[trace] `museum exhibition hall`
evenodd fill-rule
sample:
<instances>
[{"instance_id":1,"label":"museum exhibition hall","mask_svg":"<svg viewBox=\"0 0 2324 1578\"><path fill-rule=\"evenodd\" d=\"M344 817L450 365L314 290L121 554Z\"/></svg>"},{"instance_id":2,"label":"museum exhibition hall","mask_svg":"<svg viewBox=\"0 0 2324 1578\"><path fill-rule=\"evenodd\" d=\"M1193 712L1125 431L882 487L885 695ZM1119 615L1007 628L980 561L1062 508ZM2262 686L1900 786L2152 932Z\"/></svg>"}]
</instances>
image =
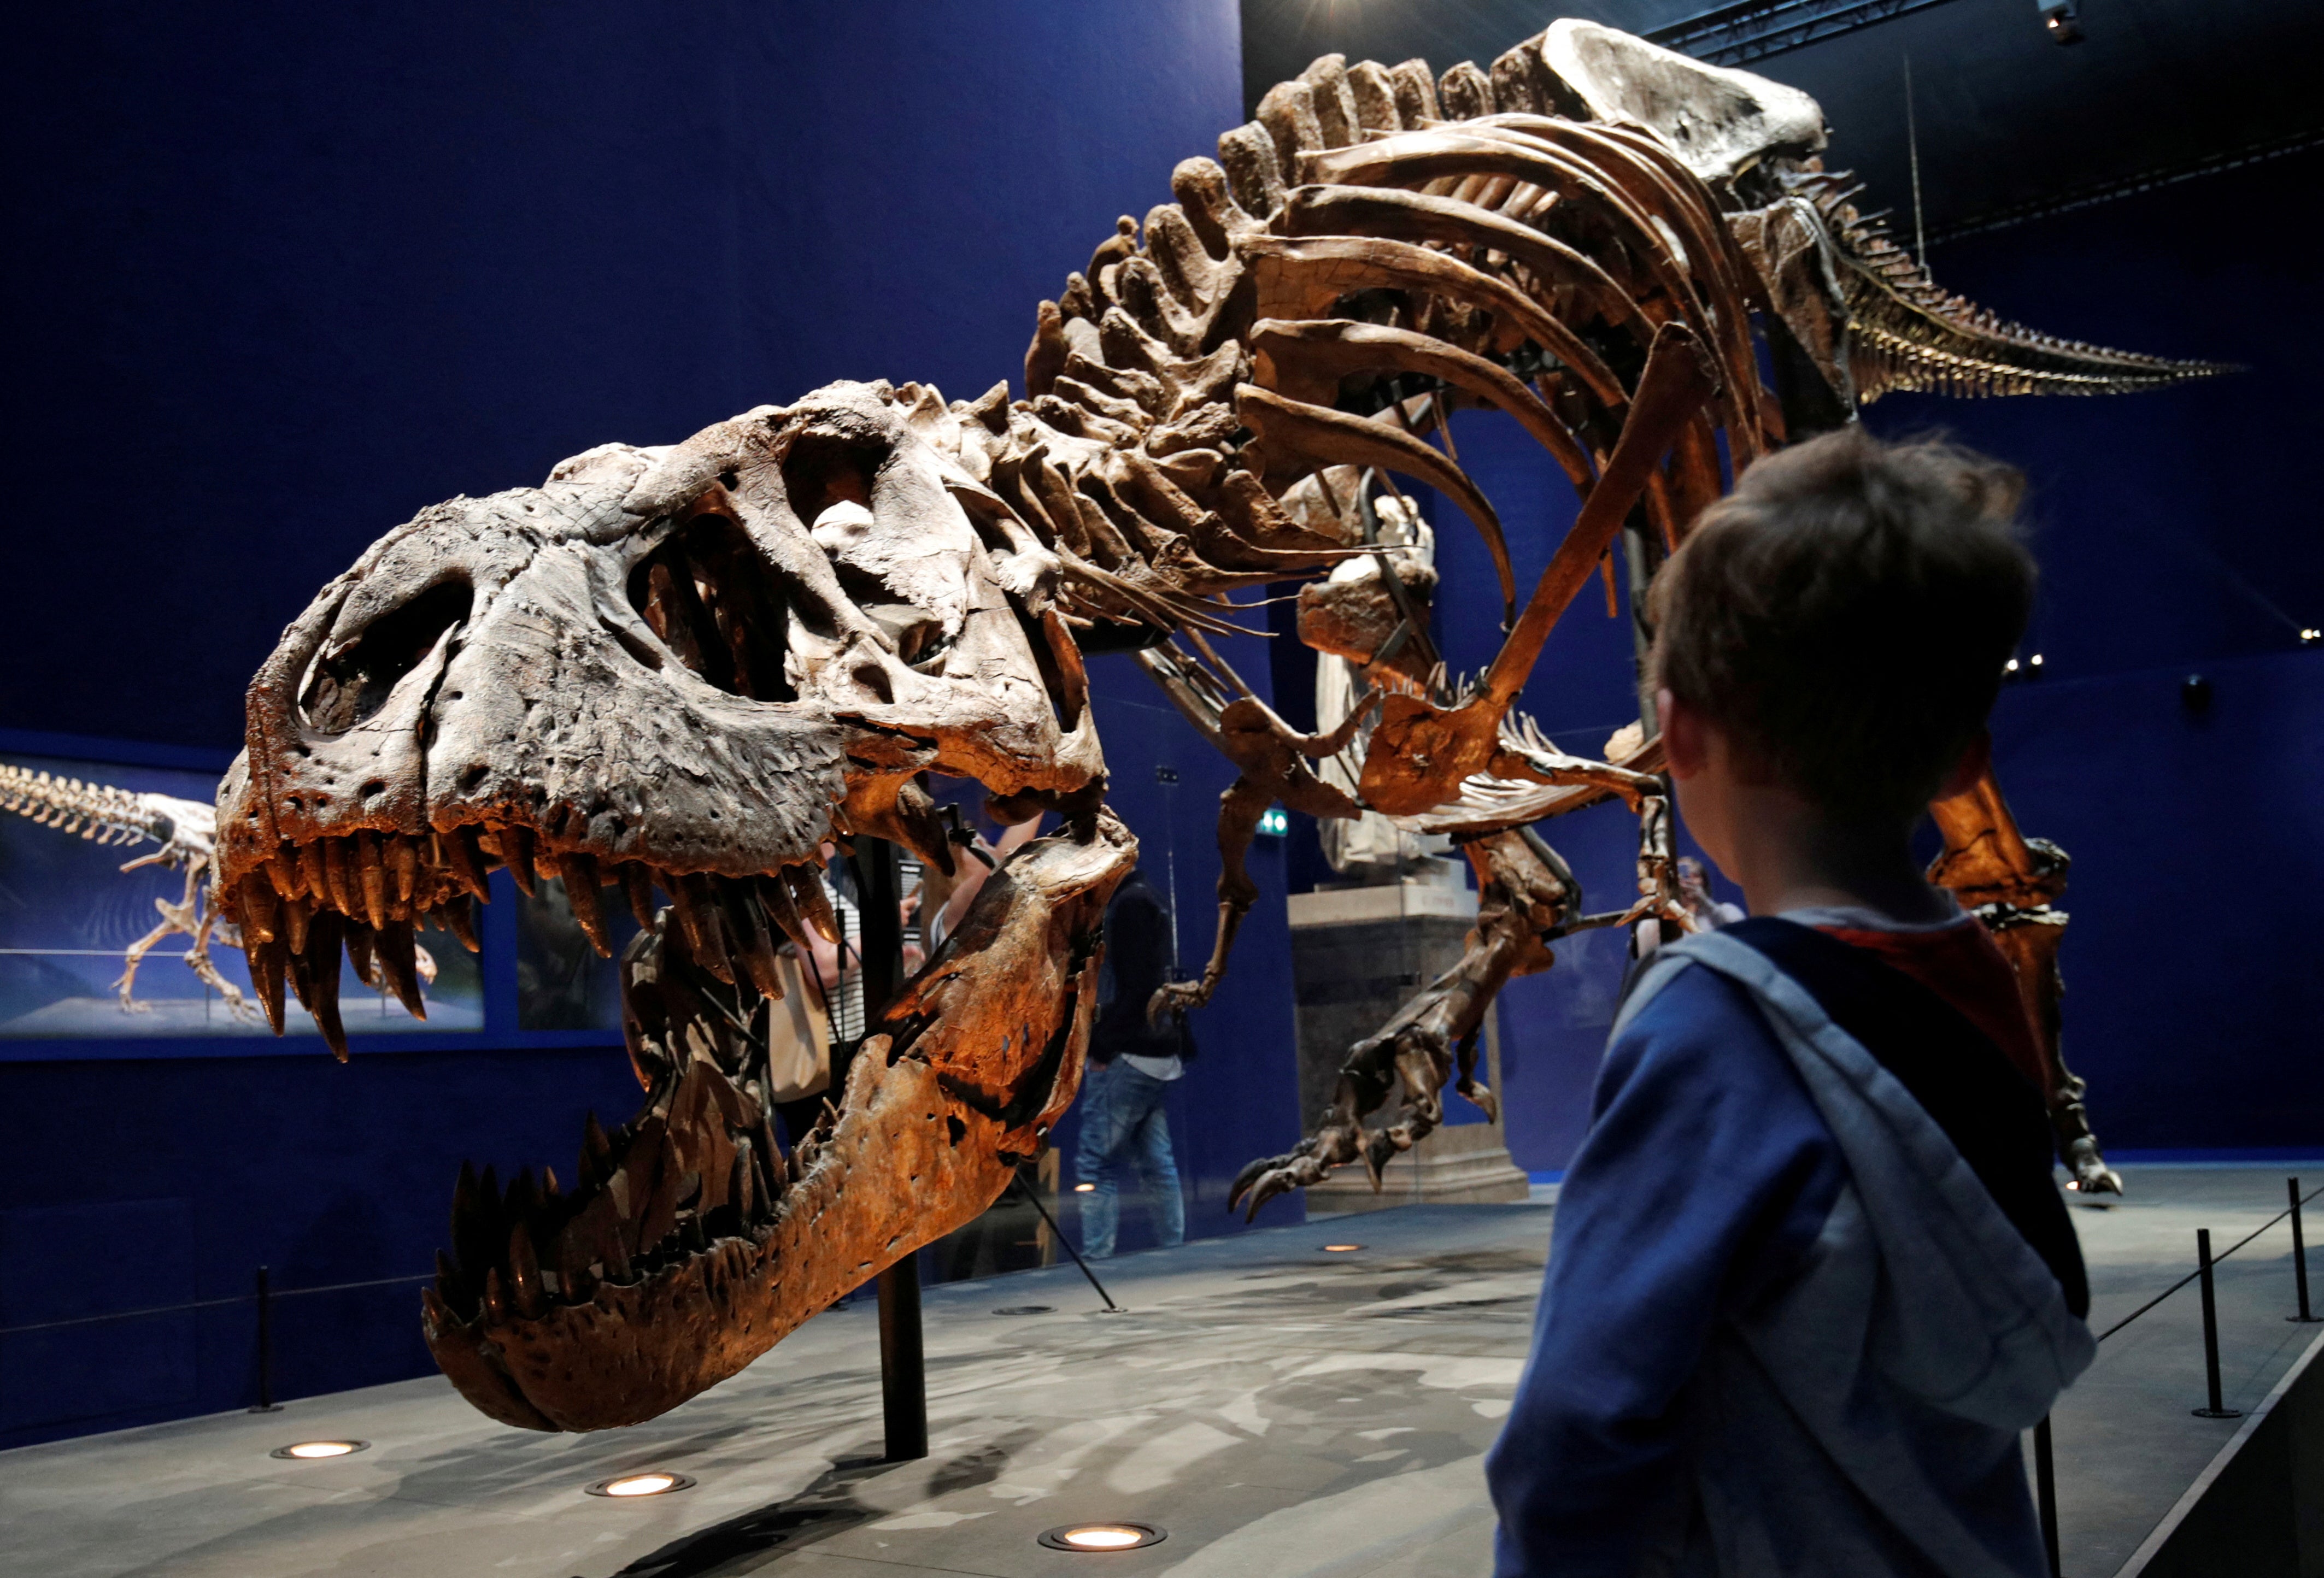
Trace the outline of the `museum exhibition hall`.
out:
<instances>
[{"instance_id":1,"label":"museum exhibition hall","mask_svg":"<svg viewBox=\"0 0 2324 1578\"><path fill-rule=\"evenodd\" d=\"M2309 463L2324 414L2324 6L2289 0L1187 0L659 6L572 0L513 7L62 7L20 19L10 55L14 656L0 693L0 1573L47 1578L709 1578L731 1574L2324 1574L2323 981L2297 915L2324 895L2324 536Z\"/></svg>"}]
</instances>

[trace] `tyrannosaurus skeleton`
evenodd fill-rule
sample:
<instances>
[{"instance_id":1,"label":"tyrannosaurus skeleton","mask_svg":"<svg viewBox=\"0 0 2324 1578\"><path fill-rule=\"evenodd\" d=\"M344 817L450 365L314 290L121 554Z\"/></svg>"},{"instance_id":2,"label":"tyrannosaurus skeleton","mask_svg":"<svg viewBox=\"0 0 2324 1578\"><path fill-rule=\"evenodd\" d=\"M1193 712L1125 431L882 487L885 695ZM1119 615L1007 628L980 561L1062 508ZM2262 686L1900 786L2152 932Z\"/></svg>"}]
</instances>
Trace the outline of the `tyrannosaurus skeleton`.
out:
<instances>
[{"instance_id":1,"label":"tyrannosaurus skeleton","mask_svg":"<svg viewBox=\"0 0 2324 1578\"><path fill-rule=\"evenodd\" d=\"M841 1292L989 1206L1076 1093L1109 895L1136 848L1109 812L1084 655L1132 648L1243 773L1223 810L1222 934L1250 903L1236 853L1269 797L1337 815L1362 805L1462 839L1482 888L1476 945L1352 1057L1333 1109L1301 1151L1245 1180L1260 1195L1408 1142L1434 1121L1444 1083L1489 1102L1471 1072L1475 1032L1503 980L1549 964L1548 942L1593 921L1676 913L1657 742L1632 734L1611 761L1562 753L1512 710L1552 624L1616 545L1647 572L1738 468L1819 412L1834 420L1891 387L2077 392L2153 387L2210 370L2047 340L1941 296L1821 170L1821 115L1803 94L1564 22L1481 69L1321 60L1171 179L1176 201L1128 219L1038 317L1020 399L842 382L662 447L604 446L558 465L542 486L434 505L378 541L292 624L250 687L247 750L220 790L219 878L270 1015L296 990L343 1048L327 1001L343 946L401 962L423 922L466 927L489 867L563 882L579 923L604 948L601 889L616 885L646 929L626 960L628 1034L648 1106L613 1134L590 1126L576 1180L464 1179L424 1331L447 1374L485 1412L535 1429L590 1429L648 1418L735 1372ZM1002 821L1063 814L984 883L963 922L874 1021L835 1107L787 1157L772 1134L757 1005L780 992L776 951L834 926L818 873L825 839L884 837L949 871L954 853L924 775L975 779ZM1482 676L1452 688L1425 658L1425 615L1400 574L1330 583L1303 612L1303 634L1357 657L1381 693L1351 798L1306 766L1351 739L1300 736L1241 685L1208 642L1238 628L1232 591L1322 573L1368 547L1368 490L1392 473L1434 488L1481 532L1498 564L1508 642ZM1579 519L1522 601L1492 506L1459 465L1446 415L1459 405L1493 407L1540 441L1584 497ZM1609 916L1584 916L1572 877L1527 824L1612 795L1641 814L1640 893ZM1754 315L1784 372L1780 400L1758 379ZM1362 1123L1400 1083L1409 1116L1379 1136Z\"/></svg>"}]
</instances>

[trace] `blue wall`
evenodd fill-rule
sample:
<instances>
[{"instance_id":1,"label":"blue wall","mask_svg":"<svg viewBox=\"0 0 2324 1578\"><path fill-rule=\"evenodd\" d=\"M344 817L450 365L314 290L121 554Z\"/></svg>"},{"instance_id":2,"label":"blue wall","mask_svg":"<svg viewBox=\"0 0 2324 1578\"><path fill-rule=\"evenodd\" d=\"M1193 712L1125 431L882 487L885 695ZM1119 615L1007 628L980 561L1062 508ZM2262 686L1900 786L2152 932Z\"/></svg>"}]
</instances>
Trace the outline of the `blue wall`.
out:
<instances>
[{"instance_id":1,"label":"blue wall","mask_svg":"<svg viewBox=\"0 0 2324 1578\"><path fill-rule=\"evenodd\" d=\"M937 11L892 1L853 5L259 7L192 12L143 4L49 10L19 21L0 98L12 159L5 427L19 446L11 661L0 669L0 729L174 743L221 754L239 741L242 688L284 623L378 534L437 499L538 481L558 458L611 438L654 444L840 377L918 379L964 398L1019 374L1034 310L1128 214L1168 198L1168 171L1240 117L1237 20L1232 0ZM635 1088L616 1047L362 1048L346 1069L321 1056L218 1056L215 1046L20 1045L0 1080L17 1137L0 1157L0 1326L241 1294L260 1262L286 1288L407 1275L429 1264L459 1160L569 1164L585 1107L625 1114ZM0 1339L0 1446L247 1403L254 1383L248 1306ZM1296 1139L1280 853L1253 858L1266 893L1173 1111L1195 1233L1228 1230L1223 1187L1244 1160ZM1093 673L1124 816L1149 844L1175 838L1188 954L1208 947L1215 797L1228 775L1124 659ZM292 1395L426 1372L410 1285L287 1299L280 1307L278 1390ZM1152 769L1169 760L1182 782L1166 797Z\"/></svg>"}]
</instances>

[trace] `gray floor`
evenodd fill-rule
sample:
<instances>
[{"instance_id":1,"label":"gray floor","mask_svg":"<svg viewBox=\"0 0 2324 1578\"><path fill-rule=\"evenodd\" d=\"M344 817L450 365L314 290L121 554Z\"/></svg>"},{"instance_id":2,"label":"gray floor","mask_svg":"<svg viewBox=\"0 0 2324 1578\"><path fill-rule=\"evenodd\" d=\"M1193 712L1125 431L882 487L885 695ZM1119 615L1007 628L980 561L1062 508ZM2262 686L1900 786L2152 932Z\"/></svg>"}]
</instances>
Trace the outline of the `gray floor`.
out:
<instances>
[{"instance_id":1,"label":"gray floor","mask_svg":"<svg viewBox=\"0 0 2324 1578\"><path fill-rule=\"evenodd\" d=\"M1554 1206L1537 1205L1405 1208L1116 1260L1106 1275L1130 1314L1106 1316L1071 1268L932 1289L927 1300L932 1455L910 1466L881 1465L875 1318L868 1302L819 1317L744 1375L650 1426L600 1436L540 1436L492 1426L432 1379L293 1402L279 1416L227 1415L0 1454L0 1572L51 1575L510 1575L513 1578L690 1578L756 1573L1035 1574L1082 1571L1093 1559L1038 1547L1039 1530L1077 1519L1132 1517L1167 1528L1164 1543L1102 1561L1124 1574L1413 1575L1486 1572L1491 1524L1479 1468L1517 1380ZM2069 1575L2110 1574L2236 1427L2190 1417L2203 1393L2198 1306L2191 1288L2116 1338L2056 1417ZM2152 1170L2135 1174L2126 1205L2076 1213L2094 1272L2101 1328L2170 1282L2190 1262L2193 1227L2212 1226L2222 1248L2281 1207L2282 1170ZM2222 1270L2220 1293L2229 1403L2258 1400L2317 1328L2291 1326L2288 1238L2279 1226ZM652 1501L615 1502L580 1494L591 1481L644 1467L683 1471L699 1484ZM364 1437L373 1449L346 1460L300 1463L269 1458L275 1445L320 1436ZM994 1308L1038 1304L1055 1313L1001 1316Z\"/></svg>"}]
</instances>

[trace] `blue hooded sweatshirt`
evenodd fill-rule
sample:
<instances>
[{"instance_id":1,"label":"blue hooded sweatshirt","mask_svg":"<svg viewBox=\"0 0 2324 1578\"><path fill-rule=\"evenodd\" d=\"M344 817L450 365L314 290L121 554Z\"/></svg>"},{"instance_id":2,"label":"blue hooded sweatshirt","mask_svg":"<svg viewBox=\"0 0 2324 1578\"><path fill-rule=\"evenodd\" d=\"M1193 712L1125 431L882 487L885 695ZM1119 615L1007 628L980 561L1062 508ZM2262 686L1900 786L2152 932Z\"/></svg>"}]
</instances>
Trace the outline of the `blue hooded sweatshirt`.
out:
<instances>
[{"instance_id":1,"label":"blue hooded sweatshirt","mask_svg":"<svg viewBox=\"0 0 2324 1578\"><path fill-rule=\"evenodd\" d=\"M1500 1519L1495 1571L1503 1578L1628 1578L1634 1574L1874 1578L1886 1573L2037 1578L2046 1568L2018 1441L2093 1355L2080 1261L2051 1175L2048 1131L2034 1088L1943 999L1849 945L1773 918L1672 944L1643 966L1617 1018L1589 1133L1563 1187L1532 1352L1486 1472Z\"/></svg>"}]
</instances>

